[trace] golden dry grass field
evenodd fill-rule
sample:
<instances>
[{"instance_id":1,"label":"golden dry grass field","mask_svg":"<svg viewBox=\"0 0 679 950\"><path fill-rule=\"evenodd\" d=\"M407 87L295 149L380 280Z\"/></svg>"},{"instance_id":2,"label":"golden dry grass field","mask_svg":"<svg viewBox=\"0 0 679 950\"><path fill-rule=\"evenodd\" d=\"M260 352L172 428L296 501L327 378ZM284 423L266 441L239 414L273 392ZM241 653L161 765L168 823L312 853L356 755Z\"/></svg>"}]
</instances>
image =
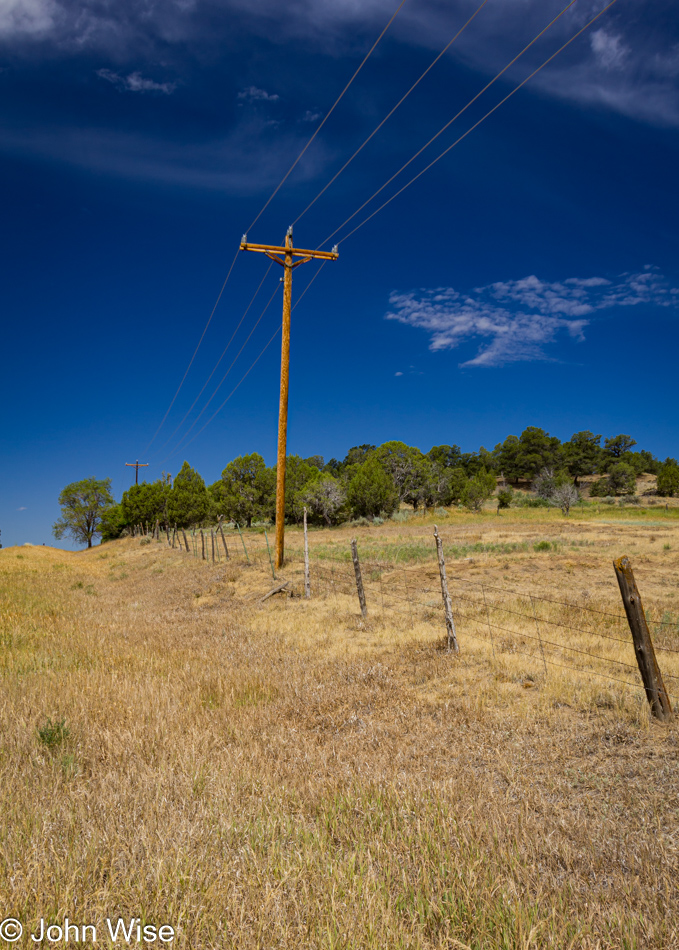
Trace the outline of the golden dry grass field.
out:
<instances>
[{"instance_id":1,"label":"golden dry grass field","mask_svg":"<svg viewBox=\"0 0 679 950\"><path fill-rule=\"evenodd\" d=\"M254 530L244 537L252 560L246 563L238 535L227 535L232 560L208 564L164 543L126 539L78 554L28 546L0 551L0 815L0 910L27 927L19 946L35 946L28 935L39 923L96 924L98 945L109 946L103 921L120 916L176 928L175 946L186 948L476 948L679 948L679 732L649 719L611 562L624 553L631 558L670 693L679 691L679 586L679 511L603 508L564 517L551 510L439 515L461 653L447 654L431 515L382 526L311 531L312 599L297 596L301 590L301 531L286 533L290 562L283 572L297 595L260 598L273 586L263 535ZM361 618L347 553L350 537L357 536L367 586L368 618Z\"/></svg>"}]
</instances>

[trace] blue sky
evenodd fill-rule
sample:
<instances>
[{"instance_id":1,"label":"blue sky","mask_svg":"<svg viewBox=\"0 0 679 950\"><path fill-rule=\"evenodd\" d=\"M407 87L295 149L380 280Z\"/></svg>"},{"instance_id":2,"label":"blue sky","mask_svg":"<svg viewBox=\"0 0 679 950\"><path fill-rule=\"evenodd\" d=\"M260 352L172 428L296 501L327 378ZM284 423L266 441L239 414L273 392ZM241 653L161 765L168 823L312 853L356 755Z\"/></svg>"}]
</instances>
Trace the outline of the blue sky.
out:
<instances>
[{"instance_id":1,"label":"blue sky","mask_svg":"<svg viewBox=\"0 0 679 950\"><path fill-rule=\"evenodd\" d=\"M211 482L233 456L255 450L274 462L278 405L279 337L262 351L280 323L280 293L259 319L281 276L272 269L241 324L237 326L268 266L262 255L241 253L168 419L149 448L198 342L244 233L396 10L397 0L300 0L283 5L269 0L117 0L0 0L0 162L3 186L2 273L3 328L0 523L3 544L50 541L60 488L85 476L112 477L117 498L134 478L124 462L149 461L148 478L178 471L185 457ZM373 202L323 248L339 240L340 259L324 267L293 313L289 452L342 457L353 444L399 438L426 450L433 444L458 443L467 452L537 424L564 439L584 427L608 435L626 432L659 456L678 455L676 367L679 270L677 265L679 82L679 17L671 1L621 0L403 193L345 241L343 236L451 144L603 8L602 0L577 0L548 31ZM316 248L401 167L558 14L567 0L490 0L384 126L307 213L300 215L481 4L481 0L408 0L291 175L248 234L250 241L279 243L293 220L296 245ZM296 270L292 299L298 299L317 267L309 263ZM179 442L239 353L224 382L186 438ZM232 342L201 395L200 391L236 329Z\"/></svg>"}]
</instances>

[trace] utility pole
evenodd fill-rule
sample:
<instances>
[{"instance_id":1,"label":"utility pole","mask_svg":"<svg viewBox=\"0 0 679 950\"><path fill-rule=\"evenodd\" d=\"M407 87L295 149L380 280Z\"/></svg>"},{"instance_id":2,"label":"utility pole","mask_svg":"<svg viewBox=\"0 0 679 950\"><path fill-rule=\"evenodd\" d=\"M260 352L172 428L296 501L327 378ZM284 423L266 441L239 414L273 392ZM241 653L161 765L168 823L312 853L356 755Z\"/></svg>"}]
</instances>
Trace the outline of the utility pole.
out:
<instances>
[{"instance_id":1,"label":"utility pole","mask_svg":"<svg viewBox=\"0 0 679 950\"><path fill-rule=\"evenodd\" d=\"M240 247L241 251L253 251L263 253L284 268L283 282L284 286L282 328L281 370L277 460L276 516L275 569L283 567L284 557L285 485L289 375L291 302L292 284L292 272L294 268L313 259L324 260L336 260L338 256L337 245L329 252L300 249L294 249L292 239L292 227L288 227L283 248L278 246L247 243L247 235L243 235Z\"/></svg>"},{"instance_id":2,"label":"utility pole","mask_svg":"<svg viewBox=\"0 0 679 950\"><path fill-rule=\"evenodd\" d=\"M149 463L140 463L138 460L134 463L125 463L126 467L135 467L135 484L138 484L138 471L139 467L148 467Z\"/></svg>"}]
</instances>

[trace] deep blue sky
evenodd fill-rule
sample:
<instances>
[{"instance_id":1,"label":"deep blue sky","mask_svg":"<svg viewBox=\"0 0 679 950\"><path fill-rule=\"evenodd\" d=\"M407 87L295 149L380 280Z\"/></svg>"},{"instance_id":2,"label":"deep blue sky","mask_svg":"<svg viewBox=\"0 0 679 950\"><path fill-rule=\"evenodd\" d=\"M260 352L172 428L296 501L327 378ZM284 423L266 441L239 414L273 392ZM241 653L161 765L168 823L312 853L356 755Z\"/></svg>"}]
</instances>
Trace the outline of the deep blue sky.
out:
<instances>
[{"instance_id":1,"label":"deep blue sky","mask_svg":"<svg viewBox=\"0 0 679 950\"><path fill-rule=\"evenodd\" d=\"M267 267L262 255L241 254L190 372L161 433L147 449L184 373L243 234L398 6L396 0L299 0L284 5L270 0L119 0L113 6L90 0L0 0L0 171L3 189L2 270L3 341L0 518L3 544L50 542L60 488L85 476L112 477L117 498L134 479L126 461L151 461L146 477L177 472L185 457L211 482L237 454L256 451L275 461L279 359L278 336L224 408L196 439L189 441L240 380L280 322L280 296L276 297L208 409L182 445L176 444L241 347L281 275L272 271L224 359L184 427L169 439L216 363ZM629 434L660 457L679 454L677 416L679 16L670 0L618 0L592 27L406 192L340 246L340 260L326 266L293 315L289 452L342 457L353 444L399 438L424 449L446 441L475 451L533 423L566 440L577 429ZM386 180L559 12L566 0L488 0L474 21L344 174L294 227L295 244L314 248ZM281 242L286 229L477 8L481 0L406 0L401 12L305 156L251 232L250 241ZM383 194L388 196L471 125L603 7L603 0L579 0L534 47ZM298 297L316 268L309 263L296 270L293 294Z\"/></svg>"}]
</instances>

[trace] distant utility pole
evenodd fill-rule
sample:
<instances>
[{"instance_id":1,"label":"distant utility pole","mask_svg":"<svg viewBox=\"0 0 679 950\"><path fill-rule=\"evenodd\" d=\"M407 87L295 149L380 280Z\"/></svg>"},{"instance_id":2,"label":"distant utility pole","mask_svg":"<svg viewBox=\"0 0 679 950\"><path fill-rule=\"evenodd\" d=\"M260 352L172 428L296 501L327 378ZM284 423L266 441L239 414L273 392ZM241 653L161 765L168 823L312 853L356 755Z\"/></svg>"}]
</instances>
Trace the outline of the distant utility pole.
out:
<instances>
[{"instance_id":1,"label":"distant utility pole","mask_svg":"<svg viewBox=\"0 0 679 950\"><path fill-rule=\"evenodd\" d=\"M326 260L336 260L338 256L337 245L329 252L293 248L291 227L287 230L284 247L247 243L247 235L243 235L240 247L241 251L253 251L263 253L284 268L284 286L282 332L281 370L277 464L275 569L279 569L283 566L284 558L285 485L289 375L292 272L294 268L313 259Z\"/></svg>"},{"instance_id":2,"label":"distant utility pole","mask_svg":"<svg viewBox=\"0 0 679 950\"><path fill-rule=\"evenodd\" d=\"M135 467L135 484L138 484L138 471L139 467L148 467L149 463L140 463L138 460L134 463L125 463L126 467Z\"/></svg>"}]
</instances>

